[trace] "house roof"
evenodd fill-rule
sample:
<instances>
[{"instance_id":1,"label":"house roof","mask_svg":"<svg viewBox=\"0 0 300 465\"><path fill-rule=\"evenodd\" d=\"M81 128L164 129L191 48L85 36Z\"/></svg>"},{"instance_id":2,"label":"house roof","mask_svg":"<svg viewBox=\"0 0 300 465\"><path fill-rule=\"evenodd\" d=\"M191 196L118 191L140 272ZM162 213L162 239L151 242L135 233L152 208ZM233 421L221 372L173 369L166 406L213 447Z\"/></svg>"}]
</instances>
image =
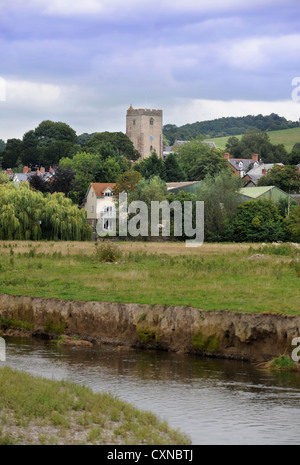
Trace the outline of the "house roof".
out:
<instances>
[{"instance_id":1,"label":"house roof","mask_svg":"<svg viewBox=\"0 0 300 465\"><path fill-rule=\"evenodd\" d=\"M240 189L239 192L242 195L256 199L270 190L271 190L276 186L262 186L260 187L248 187Z\"/></svg>"},{"instance_id":2,"label":"house roof","mask_svg":"<svg viewBox=\"0 0 300 465\"><path fill-rule=\"evenodd\" d=\"M94 190L96 197L104 197L104 193L109 187L112 191L115 188L116 184L117 183L91 183L91 188Z\"/></svg>"},{"instance_id":3,"label":"house roof","mask_svg":"<svg viewBox=\"0 0 300 465\"><path fill-rule=\"evenodd\" d=\"M166 183L166 185L168 190L175 189L181 187L186 187L192 185L197 184L201 181L193 181L191 182L180 182Z\"/></svg>"},{"instance_id":4,"label":"house roof","mask_svg":"<svg viewBox=\"0 0 300 465\"><path fill-rule=\"evenodd\" d=\"M250 165L254 163L255 162L251 159L244 159L238 158L240 159L231 158L227 160L232 166L232 167L238 171L244 171L248 169ZM242 162L242 165L239 164Z\"/></svg>"}]
</instances>

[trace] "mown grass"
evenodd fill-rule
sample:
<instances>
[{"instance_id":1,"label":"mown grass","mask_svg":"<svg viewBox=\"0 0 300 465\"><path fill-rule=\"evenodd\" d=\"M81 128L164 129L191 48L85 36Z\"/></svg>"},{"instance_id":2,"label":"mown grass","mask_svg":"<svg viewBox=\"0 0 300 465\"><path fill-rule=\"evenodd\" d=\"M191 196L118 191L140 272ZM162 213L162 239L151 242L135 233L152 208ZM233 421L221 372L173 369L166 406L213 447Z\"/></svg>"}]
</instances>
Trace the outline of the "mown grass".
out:
<instances>
[{"instance_id":1,"label":"mown grass","mask_svg":"<svg viewBox=\"0 0 300 465\"><path fill-rule=\"evenodd\" d=\"M84 251L75 244L63 244L32 243L1 243L0 248L0 293L73 300L116 302L174 306L190 306L207 310L225 310L245 312L268 312L292 314L299 314L300 289L299 268L299 250L285 246L280 249L274 246L254 246L235 244L209 244L193 249L187 248L182 244L118 243L119 254L117 262L103 262L99 250L102 246L89 243ZM249 259L258 253L259 258ZM54 251L54 246L61 248Z\"/></svg>"},{"instance_id":2,"label":"mown grass","mask_svg":"<svg viewBox=\"0 0 300 465\"><path fill-rule=\"evenodd\" d=\"M178 444L190 444L189 438L179 432L170 428L166 422L159 419L150 412L142 411L110 394L104 393L94 393L90 388L66 381L56 381L32 376L26 373L17 371L4 366L0 371L0 445L29 444L41 445L48 444L66 445L71 444L165 444L169 445Z\"/></svg>"}]
</instances>

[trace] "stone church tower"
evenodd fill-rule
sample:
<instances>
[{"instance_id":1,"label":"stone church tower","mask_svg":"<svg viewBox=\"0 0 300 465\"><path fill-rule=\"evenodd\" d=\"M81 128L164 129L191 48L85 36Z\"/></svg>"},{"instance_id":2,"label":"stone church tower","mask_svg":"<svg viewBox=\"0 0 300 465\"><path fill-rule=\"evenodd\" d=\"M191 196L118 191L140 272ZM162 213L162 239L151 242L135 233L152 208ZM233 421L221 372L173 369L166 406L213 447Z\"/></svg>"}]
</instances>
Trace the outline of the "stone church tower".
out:
<instances>
[{"instance_id":1,"label":"stone church tower","mask_svg":"<svg viewBox=\"0 0 300 465\"><path fill-rule=\"evenodd\" d=\"M143 159L149 157L155 149L157 156L163 158L163 136L162 132L163 120L162 110L139 109L135 109L131 106L127 111L126 122L126 134L131 140Z\"/></svg>"}]
</instances>

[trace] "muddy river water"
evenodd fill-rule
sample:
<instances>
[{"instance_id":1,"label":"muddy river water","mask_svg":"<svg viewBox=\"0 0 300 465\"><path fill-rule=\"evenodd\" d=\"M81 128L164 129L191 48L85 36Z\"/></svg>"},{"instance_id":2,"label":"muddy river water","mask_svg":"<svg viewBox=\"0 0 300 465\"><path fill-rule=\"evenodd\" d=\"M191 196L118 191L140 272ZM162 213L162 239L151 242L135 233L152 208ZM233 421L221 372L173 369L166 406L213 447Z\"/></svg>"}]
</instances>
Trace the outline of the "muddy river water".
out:
<instances>
[{"instance_id":1,"label":"muddy river water","mask_svg":"<svg viewBox=\"0 0 300 465\"><path fill-rule=\"evenodd\" d=\"M55 379L67 379L90 386L95 392L103 391L110 392L144 410L149 410L168 421L169 425L188 434L194 445L229 444L300 444L300 373L272 373L263 371L249 363L227 360L205 359L199 357L161 352L123 349L106 346L80 347L62 346L49 342L15 338L6 338L6 362L0 363L32 374Z\"/></svg>"}]
</instances>

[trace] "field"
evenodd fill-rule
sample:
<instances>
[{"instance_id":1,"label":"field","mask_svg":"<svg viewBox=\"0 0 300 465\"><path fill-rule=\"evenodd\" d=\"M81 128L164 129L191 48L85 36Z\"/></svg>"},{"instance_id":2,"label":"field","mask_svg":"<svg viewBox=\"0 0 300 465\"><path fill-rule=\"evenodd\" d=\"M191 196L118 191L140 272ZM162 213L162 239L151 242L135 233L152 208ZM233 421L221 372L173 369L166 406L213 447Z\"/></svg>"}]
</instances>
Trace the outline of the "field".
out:
<instances>
[{"instance_id":1,"label":"field","mask_svg":"<svg viewBox=\"0 0 300 465\"><path fill-rule=\"evenodd\" d=\"M299 250L284 244L278 247L249 244L206 244L197 248L187 248L184 243L121 242L113 245L120 255L111 262L103 262L103 242L96 243L86 242L81 243L37 242L0 242L0 293L72 300L118 302L131 303L191 306L205 310L227 310L243 312L271 312L289 314L300 314L300 268L298 258Z\"/></svg>"},{"instance_id":2,"label":"field","mask_svg":"<svg viewBox=\"0 0 300 465\"><path fill-rule=\"evenodd\" d=\"M272 131L268 132L269 137L272 144L276 145L280 144L284 144L285 147L288 153L292 152L293 147L296 143L300 143L300 128L294 128L290 129L277 131ZM217 147L225 151L226 144L229 136L224 137L208 139L214 141ZM238 135L237 138L240 139L242 138L242 135Z\"/></svg>"}]
</instances>

